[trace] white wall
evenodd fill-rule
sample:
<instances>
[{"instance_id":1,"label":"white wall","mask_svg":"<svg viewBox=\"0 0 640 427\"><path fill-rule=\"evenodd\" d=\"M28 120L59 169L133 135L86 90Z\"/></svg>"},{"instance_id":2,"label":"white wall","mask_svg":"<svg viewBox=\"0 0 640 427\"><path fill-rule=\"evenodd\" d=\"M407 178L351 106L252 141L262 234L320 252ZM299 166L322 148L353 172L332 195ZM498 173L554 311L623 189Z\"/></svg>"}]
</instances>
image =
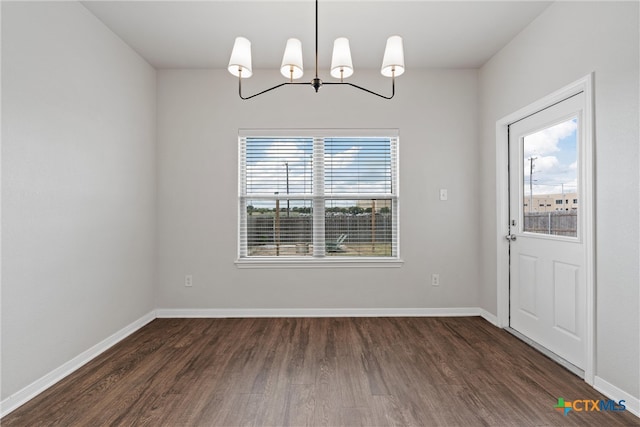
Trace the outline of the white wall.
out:
<instances>
[{"instance_id":1,"label":"white wall","mask_svg":"<svg viewBox=\"0 0 640 427\"><path fill-rule=\"evenodd\" d=\"M154 308L155 150L155 71L81 5L75 2L19 3L2 2L2 267L2 399L6 398L147 313Z\"/></svg>"},{"instance_id":2,"label":"white wall","mask_svg":"<svg viewBox=\"0 0 640 427\"><path fill-rule=\"evenodd\" d=\"M479 171L477 136L477 70L409 71L398 79L396 99L386 101L347 87L325 86L316 95L311 87L286 87L249 101L239 100L237 93L237 80L223 70L164 70L158 72L158 248L158 308L412 308L477 307L479 243L476 181ZM240 270L234 265L237 244L237 133L239 128L345 128L398 128L400 133L401 201L401 255L405 262L401 268L378 268L287 270ZM243 83L248 94L282 81L279 74L254 69L254 76ZM377 73L358 72L351 81L382 91L390 91L390 82ZM441 287L430 286L430 273L440 273ZM438 188L449 189L449 201L441 202L438 198ZM184 288L184 274L193 274L193 288Z\"/></svg>"},{"instance_id":3,"label":"white wall","mask_svg":"<svg viewBox=\"0 0 640 427\"><path fill-rule=\"evenodd\" d=\"M638 2L557 2L549 8L480 70L481 127L482 149L480 160L481 169L482 217L482 287L480 291L480 306L496 314L496 289L495 124L497 120L590 73L595 71L596 184L597 298L596 376L636 397L640 396L640 366L639 224L639 103L639 45Z\"/></svg>"}]
</instances>

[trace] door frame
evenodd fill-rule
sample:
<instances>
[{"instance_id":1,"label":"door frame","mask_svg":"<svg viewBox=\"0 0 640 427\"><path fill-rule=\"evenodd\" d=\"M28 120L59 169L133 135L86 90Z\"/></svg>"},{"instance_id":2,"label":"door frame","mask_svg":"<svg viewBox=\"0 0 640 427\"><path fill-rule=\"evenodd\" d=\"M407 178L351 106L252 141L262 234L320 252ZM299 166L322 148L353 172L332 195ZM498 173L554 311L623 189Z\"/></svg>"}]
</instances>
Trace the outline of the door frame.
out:
<instances>
[{"instance_id":1,"label":"door frame","mask_svg":"<svg viewBox=\"0 0 640 427\"><path fill-rule=\"evenodd\" d=\"M584 236L585 254L584 264L585 270L586 291L585 360L584 381L593 386L595 373L595 341L596 337L595 320L595 222L594 199L595 195L594 152L594 122L593 115L594 109L593 72L586 76L497 121L496 126L496 209L497 283L497 317L498 327L509 328L509 244L505 237L509 231L509 173L508 126L513 123L559 102L577 93L584 92L584 119L583 123L584 151L579 161L583 176L583 196L579 206L582 211L582 221L581 230Z\"/></svg>"}]
</instances>

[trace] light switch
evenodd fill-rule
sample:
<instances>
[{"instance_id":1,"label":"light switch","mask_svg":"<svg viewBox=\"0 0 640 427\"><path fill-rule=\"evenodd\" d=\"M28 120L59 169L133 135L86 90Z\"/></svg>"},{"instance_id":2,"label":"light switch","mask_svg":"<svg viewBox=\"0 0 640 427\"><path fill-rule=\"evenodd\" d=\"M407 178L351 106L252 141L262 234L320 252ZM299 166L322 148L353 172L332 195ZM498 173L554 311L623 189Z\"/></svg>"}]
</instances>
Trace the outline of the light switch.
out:
<instances>
[{"instance_id":1,"label":"light switch","mask_svg":"<svg viewBox=\"0 0 640 427\"><path fill-rule=\"evenodd\" d=\"M445 201L448 200L448 190L446 189L440 189L440 199L441 201Z\"/></svg>"}]
</instances>

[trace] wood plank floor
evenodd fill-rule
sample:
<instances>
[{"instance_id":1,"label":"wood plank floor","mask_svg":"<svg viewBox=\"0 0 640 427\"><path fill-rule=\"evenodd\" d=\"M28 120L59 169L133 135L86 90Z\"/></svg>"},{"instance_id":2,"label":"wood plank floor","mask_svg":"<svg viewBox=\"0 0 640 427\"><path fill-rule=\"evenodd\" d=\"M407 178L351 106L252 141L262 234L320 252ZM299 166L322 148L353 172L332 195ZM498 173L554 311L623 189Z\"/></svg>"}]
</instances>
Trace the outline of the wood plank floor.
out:
<instances>
[{"instance_id":1,"label":"wood plank floor","mask_svg":"<svg viewBox=\"0 0 640 427\"><path fill-rule=\"evenodd\" d=\"M246 426L605 426L640 425L640 420L628 412L571 412L565 416L553 408L560 396L567 400L606 399L580 379L510 335L480 318L294 318L272 319L157 319L74 373L1 420L2 426Z\"/></svg>"}]
</instances>

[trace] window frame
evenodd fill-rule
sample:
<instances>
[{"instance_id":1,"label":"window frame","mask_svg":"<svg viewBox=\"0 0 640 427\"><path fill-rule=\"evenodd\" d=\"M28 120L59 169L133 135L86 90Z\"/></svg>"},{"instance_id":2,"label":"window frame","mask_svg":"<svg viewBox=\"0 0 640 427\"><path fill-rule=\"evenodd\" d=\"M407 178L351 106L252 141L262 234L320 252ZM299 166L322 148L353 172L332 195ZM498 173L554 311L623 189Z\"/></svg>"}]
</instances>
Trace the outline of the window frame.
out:
<instances>
[{"instance_id":1,"label":"window frame","mask_svg":"<svg viewBox=\"0 0 640 427\"><path fill-rule=\"evenodd\" d=\"M400 203L399 134L398 129L238 129L238 156L237 229L237 247L235 264L240 268L310 268L325 267L329 268L340 267L400 267L403 263L400 254ZM321 141L323 148L325 138L369 138L374 137L389 138L395 146L395 159L392 155L392 194L379 195L379 199L391 199L395 210L393 217L394 222L392 240L396 254L389 256L326 256L323 250L318 251L324 255L315 254L311 256L246 256L246 208L243 213L243 207L253 196L245 194L243 186L245 182L243 175L247 170L243 150L247 138L312 138L314 145ZM315 158L316 152L314 149L314 164L312 170L313 191L311 197L314 207L313 221L324 218L326 201L336 199L336 194L317 191L324 185L324 153L321 159ZM313 226L313 242L325 248L324 222L321 227ZM286 200L287 195L277 195L274 199ZM322 213L318 212L316 207L323 204ZM296 199L297 195L292 194L290 200ZM317 177L321 174L320 183ZM321 160L322 165L316 164Z\"/></svg>"}]
</instances>

